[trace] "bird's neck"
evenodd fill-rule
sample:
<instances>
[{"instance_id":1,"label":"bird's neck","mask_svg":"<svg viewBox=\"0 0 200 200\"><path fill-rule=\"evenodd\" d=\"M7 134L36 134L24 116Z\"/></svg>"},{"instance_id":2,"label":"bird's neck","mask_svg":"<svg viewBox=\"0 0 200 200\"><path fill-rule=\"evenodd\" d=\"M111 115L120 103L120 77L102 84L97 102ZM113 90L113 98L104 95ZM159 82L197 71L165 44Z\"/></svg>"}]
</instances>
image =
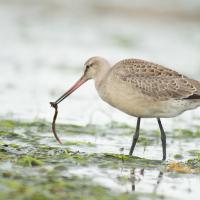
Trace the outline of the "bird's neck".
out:
<instances>
[{"instance_id":1,"label":"bird's neck","mask_svg":"<svg viewBox=\"0 0 200 200\"><path fill-rule=\"evenodd\" d=\"M96 89L97 88L99 88L106 79L109 73L111 68L106 66L107 67L102 67L100 71L98 71L98 75L94 78L95 82Z\"/></svg>"}]
</instances>

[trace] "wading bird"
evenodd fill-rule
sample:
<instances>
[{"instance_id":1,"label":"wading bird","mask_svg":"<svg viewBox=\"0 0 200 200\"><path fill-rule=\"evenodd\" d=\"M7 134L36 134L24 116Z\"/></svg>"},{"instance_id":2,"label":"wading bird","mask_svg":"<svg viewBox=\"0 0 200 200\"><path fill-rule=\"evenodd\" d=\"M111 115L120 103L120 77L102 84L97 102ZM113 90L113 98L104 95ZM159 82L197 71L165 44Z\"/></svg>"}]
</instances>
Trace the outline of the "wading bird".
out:
<instances>
[{"instance_id":1,"label":"wading bird","mask_svg":"<svg viewBox=\"0 0 200 200\"><path fill-rule=\"evenodd\" d=\"M130 150L129 155L132 155L139 136L140 124L141 118L156 118L160 129L163 155L163 160L166 160L166 137L160 118L169 118L174 117L184 112L184 111L196 108L200 105L200 82L189 78L172 70L157 64L139 59L128 59L122 60L113 66L112 67L106 59L99 57L92 57L85 62L85 70L83 76L64 94L55 102L51 104L57 105L85 82L91 79L94 79L96 88L101 98L110 105L132 116L137 117L137 124L135 133L133 136L132 144Z\"/></svg>"}]
</instances>

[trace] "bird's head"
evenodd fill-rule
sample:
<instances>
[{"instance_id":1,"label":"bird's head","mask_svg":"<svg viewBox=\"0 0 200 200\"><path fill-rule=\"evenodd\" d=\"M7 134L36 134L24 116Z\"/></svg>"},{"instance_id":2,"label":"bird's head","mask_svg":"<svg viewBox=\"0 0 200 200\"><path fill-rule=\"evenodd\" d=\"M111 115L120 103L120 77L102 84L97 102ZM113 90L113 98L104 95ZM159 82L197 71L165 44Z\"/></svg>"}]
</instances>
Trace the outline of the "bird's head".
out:
<instances>
[{"instance_id":1,"label":"bird's head","mask_svg":"<svg viewBox=\"0 0 200 200\"><path fill-rule=\"evenodd\" d=\"M72 93L83 84L87 81L91 79L95 79L95 81L97 81L101 80L104 76L109 70L110 69L110 65L108 61L105 59L101 57L91 57L86 61L84 65L85 69L83 74L79 80L65 93L58 99L53 103L58 104Z\"/></svg>"},{"instance_id":2,"label":"bird's head","mask_svg":"<svg viewBox=\"0 0 200 200\"><path fill-rule=\"evenodd\" d=\"M85 67L84 75L88 80L91 79L96 79L98 77L102 76L102 72L103 73L109 69L110 67L110 65L107 60L101 57L92 57L90 58L86 61L84 65Z\"/></svg>"}]
</instances>

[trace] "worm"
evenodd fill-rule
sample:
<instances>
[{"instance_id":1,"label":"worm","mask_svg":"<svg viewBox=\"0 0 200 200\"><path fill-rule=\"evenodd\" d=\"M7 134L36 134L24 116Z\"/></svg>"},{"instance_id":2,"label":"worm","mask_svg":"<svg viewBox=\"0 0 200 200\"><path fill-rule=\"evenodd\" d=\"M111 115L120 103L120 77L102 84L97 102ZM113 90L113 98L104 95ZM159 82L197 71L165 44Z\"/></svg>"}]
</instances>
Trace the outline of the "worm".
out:
<instances>
[{"instance_id":1,"label":"worm","mask_svg":"<svg viewBox=\"0 0 200 200\"><path fill-rule=\"evenodd\" d=\"M53 118L52 127L52 131L57 141L61 144L62 144L62 143L58 136L56 132L56 121L58 113L58 107L57 103L53 102L50 102L51 108L52 106L55 110L55 112Z\"/></svg>"}]
</instances>

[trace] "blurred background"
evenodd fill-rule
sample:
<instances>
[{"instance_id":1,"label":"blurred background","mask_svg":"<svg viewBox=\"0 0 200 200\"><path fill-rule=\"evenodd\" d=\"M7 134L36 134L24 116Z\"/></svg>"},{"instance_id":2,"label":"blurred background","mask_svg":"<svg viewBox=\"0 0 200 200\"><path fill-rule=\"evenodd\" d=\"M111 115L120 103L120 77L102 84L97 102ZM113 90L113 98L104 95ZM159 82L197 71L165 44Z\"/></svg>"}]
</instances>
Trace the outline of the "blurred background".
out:
<instances>
[{"instance_id":1,"label":"blurred background","mask_svg":"<svg viewBox=\"0 0 200 200\"><path fill-rule=\"evenodd\" d=\"M200 80L200 0L170 0L166 1L152 0L109 0L79 0L75 1L65 0L0 0L0 91L1 95L0 102L0 117L5 118L10 118L30 120L37 118L51 121L53 112L48 102L55 100L73 84L82 75L84 62L91 56L101 56L106 58L113 64L124 58L140 58L164 65L191 77ZM57 121L82 124L93 123L107 123L113 120L135 124L134 119L110 107L99 98L93 83L89 81L59 106L60 113ZM173 129L178 122L183 126L192 123L192 119L198 116L199 109L185 113L174 120L166 118L165 123ZM143 120L147 127L155 127L151 120Z\"/></svg>"}]
</instances>

